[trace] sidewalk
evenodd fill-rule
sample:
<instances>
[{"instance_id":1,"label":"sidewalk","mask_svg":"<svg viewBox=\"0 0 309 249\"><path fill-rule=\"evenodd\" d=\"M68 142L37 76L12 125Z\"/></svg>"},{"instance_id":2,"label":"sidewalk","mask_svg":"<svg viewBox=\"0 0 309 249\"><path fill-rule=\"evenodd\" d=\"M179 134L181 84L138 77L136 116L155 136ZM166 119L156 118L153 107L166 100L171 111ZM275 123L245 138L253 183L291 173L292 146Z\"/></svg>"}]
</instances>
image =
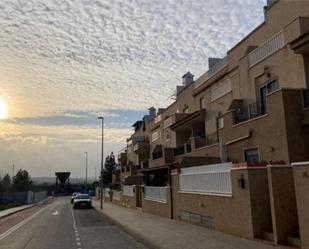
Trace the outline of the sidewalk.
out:
<instances>
[{"instance_id":1,"label":"sidewalk","mask_svg":"<svg viewBox=\"0 0 309 249\"><path fill-rule=\"evenodd\" d=\"M33 206L35 205L31 204L29 205L25 205L13 208L8 209L1 211L0 212L0 219L8 216L21 211L32 207Z\"/></svg>"},{"instance_id":2,"label":"sidewalk","mask_svg":"<svg viewBox=\"0 0 309 249\"><path fill-rule=\"evenodd\" d=\"M51 197L47 197L47 198L37 203L27 205L23 205L18 207L8 209L1 211L0 212L0 219L4 218L15 213L19 212L32 207L34 206L43 204L51 199Z\"/></svg>"},{"instance_id":3,"label":"sidewalk","mask_svg":"<svg viewBox=\"0 0 309 249\"><path fill-rule=\"evenodd\" d=\"M101 212L131 235L142 241L150 248L171 249L258 249L277 249L282 247L273 246L259 241L248 240L229 235L213 230L183 222L152 215L136 210L123 207L110 203L104 202L103 211L99 210L99 202L94 199L93 204L94 208Z\"/></svg>"}]
</instances>

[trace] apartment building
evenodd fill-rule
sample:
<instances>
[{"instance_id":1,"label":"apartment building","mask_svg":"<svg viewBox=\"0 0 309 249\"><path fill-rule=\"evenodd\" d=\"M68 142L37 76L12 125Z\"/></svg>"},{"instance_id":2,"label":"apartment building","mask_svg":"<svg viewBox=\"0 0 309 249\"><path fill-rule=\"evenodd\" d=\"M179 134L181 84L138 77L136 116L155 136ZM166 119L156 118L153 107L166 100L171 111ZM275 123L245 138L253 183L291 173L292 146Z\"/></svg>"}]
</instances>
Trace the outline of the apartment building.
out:
<instances>
[{"instance_id":1,"label":"apartment building","mask_svg":"<svg viewBox=\"0 0 309 249\"><path fill-rule=\"evenodd\" d=\"M244 237L270 240L277 244L299 244L301 239L303 248L309 248L309 227L308 222L301 221L299 217L307 217L308 203L309 197L301 186L295 187L297 181L306 181L307 163L294 163L309 161L309 1L267 1L264 11L266 20L226 53L225 58L209 58L209 70L195 80L190 72L184 74L181 86L177 86L174 103L163 109L152 110L148 118L138 121L134 125L134 134L128 139L127 154L127 165L135 165L136 170L131 175L142 175L144 187L135 193L133 188L126 191L131 197L140 199L139 207L144 211L175 219L181 219L197 223L225 232ZM290 164L301 165L296 169Z\"/></svg>"}]
</instances>

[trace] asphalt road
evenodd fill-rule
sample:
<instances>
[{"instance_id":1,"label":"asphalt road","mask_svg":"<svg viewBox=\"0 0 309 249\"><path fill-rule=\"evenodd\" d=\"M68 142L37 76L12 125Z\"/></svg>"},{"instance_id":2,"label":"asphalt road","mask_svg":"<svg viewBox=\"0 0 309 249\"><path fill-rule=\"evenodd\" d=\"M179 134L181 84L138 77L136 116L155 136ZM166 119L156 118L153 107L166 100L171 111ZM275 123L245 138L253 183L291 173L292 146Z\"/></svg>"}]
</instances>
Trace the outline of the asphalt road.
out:
<instances>
[{"instance_id":1,"label":"asphalt road","mask_svg":"<svg viewBox=\"0 0 309 249\"><path fill-rule=\"evenodd\" d=\"M3 249L106 249L147 249L142 244L119 228L111 223L100 213L93 209L83 209L73 210L68 198L62 197L56 200L52 203L35 213L23 222L19 224L0 236L0 248Z\"/></svg>"}]
</instances>

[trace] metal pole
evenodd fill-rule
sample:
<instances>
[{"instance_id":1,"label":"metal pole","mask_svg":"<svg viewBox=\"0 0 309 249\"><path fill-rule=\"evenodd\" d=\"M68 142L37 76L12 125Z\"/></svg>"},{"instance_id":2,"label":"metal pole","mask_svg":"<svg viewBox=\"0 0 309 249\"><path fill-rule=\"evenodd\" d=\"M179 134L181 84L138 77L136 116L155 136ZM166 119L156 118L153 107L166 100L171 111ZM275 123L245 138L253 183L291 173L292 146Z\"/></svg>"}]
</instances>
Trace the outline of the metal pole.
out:
<instances>
[{"instance_id":1,"label":"metal pole","mask_svg":"<svg viewBox=\"0 0 309 249\"><path fill-rule=\"evenodd\" d=\"M88 178L87 180L88 176L88 152L85 152L86 158L86 170L85 183L86 191L87 189L87 184Z\"/></svg>"},{"instance_id":2,"label":"metal pole","mask_svg":"<svg viewBox=\"0 0 309 249\"><path fill-rule=\"evenodd\" d=\"M104 117L98 117L98 119L101 119L102 123L102 137L101 154L101 168L100 177L101 175L100 180L100 208L102 211L103 207L103 162L104 164L103 160L104 144Z\"/></svg>"}]
</instances>

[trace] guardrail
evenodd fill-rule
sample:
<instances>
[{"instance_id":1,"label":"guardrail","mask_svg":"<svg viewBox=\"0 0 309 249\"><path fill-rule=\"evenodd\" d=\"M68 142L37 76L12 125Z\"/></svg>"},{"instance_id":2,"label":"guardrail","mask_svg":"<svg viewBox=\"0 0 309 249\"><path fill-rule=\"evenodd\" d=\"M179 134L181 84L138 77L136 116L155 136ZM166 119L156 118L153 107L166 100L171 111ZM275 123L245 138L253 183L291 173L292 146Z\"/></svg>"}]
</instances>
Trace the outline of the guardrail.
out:
<instances>
[{"instance_id":1,"label":"guardrail","mask_svg":"<svg viewBox=\"0 0 309 249\"><path fill-rule=\"evenodd\" d=\"M145 199L162 202L167 202L167 187L148 186L145 186L144 189L145 195Z\"/></svg>"}]
</instances>

